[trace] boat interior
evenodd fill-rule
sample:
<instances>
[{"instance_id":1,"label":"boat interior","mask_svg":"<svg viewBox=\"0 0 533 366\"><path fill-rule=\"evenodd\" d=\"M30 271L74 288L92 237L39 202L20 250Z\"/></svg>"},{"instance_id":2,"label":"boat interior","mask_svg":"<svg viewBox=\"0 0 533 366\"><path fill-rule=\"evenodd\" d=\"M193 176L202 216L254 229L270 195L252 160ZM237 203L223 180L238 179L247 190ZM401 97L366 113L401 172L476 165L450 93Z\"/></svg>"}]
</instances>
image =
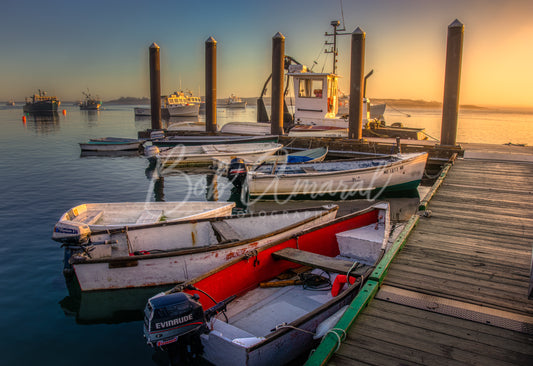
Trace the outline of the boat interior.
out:
<instances>
[{"instance_id":1,"label":"boat interior","mask_svg":"<svg viewBox=\"0 0 533 366\"><path fill-rule=\"evenodd\" d=\"M183 249L187 249L224 244L246 240L285 230L289 227L322 215L329 211L329 207L319 209L287 212L281 211L268 213L264 215L236 216L215 219L203 220L164 225L139 227L107 233L103 232L91 236L91 242L96 243L109 242L114 243L109 245L93 245L94 249L91 252L91 258L97 259L127 256L131 253L145 251L160 253Z\"/></svg>"},{"instance_id":2,"label":"boat interior","mask_svg":"<svg viewBox=\"0 0 533 366\"><path fill-rule=\"evenodd\" d=\"M352 170L384 166L398 159L394 157L387 157L386 159L382 158L368 159L350 159L334 161L325 161L317 163L316 162L287 164L269 165L258 167L254 172L266 174L277 174L281 175L285 174L289 175L294 174L301 174L319 172L328 172Z\"/></svg>"},{"instance_id":3,"label":"boat interior","mask_svg":"<svg viewBox=\"0 0 533 366\"><path fill-rule=\"evenodd\" d=\"M351 273L355 279L367 274L390 246L393 239L389 236L390 228L389 220L382 211L375 222L355 228L346 226L340 231L321 231L319 235L305 234L295 239L296 246L303 249L298 249L290 245L279 245L259 254L256 258L259 263L250 265L242 263L242 267L246 266L260 278L262 265L272 268L277 268L267 280L256 282L249 291L245 291L228 304L224 315L219 314L216 319L212 319L209 325L212 331L209 336L220 338L214 342L222 341L240 344L246 347L250 347L260 342L277 328L291 323L312 312L354 286L360 286L360 281L351 281L352 285L346 283L346 274ZM249 273L238 268L234 269L228 268L225 273L217 273L227 279L233 273ZM213 285L214 281L208 277L204 289L218 292L221 288ZM323 247L316 247L319 241ZM253 279L248 282L253 285ZM281 271L284 267L289 269ZM244 288L248 285L240 285ZM326 253L321 254L314 251Z\"/></svg>"}]
</instances>

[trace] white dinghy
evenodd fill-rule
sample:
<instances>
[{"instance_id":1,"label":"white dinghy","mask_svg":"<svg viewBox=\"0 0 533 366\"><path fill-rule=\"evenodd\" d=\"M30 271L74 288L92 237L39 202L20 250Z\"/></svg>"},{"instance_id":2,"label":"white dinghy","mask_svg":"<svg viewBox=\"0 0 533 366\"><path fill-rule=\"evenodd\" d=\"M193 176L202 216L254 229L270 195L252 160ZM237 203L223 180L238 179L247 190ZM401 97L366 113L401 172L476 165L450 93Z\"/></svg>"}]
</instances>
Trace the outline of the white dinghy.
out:
<instances>
[{"instance_id":1,"label":"white dinghy","mask_svg":"<svg viewBox=\"0 0 533 366\"><path fill-rule=\"evenodd\" d=\"M313 198L318 197L336 195L342 195L346 198L351 195L372 195L384 192L399 191L409 191L417 188L423 176L428 154L424 152L393 155L368 159L351 159L310 163L303 163L263 166L247 173L246 179L250 196L267 198L278 197L293 197L308 195Z\"/></svg>"},{"instance_id":2,"label":"white dinghy","mask_svg":"<svg viewBox=\"0 0 533 366\"><path fill-rule=\"evenodd\" d=\"M165 167L169 167L209 165L217 161L227 162L228 164L235 157L241 158L248 163L260 163L274 154L284 146L282 144L270 142L271 143L256 143L252 144L248 143L232 144L201 145L195 146L179 146L158 152L154 149L148 153L148 159L152 161L156 159Z\"/></svg>"},{"instance_id":3,"label":"white dinghy","mask_svg":"<svg viewBox=\"0 0 533 366\"><path fill-rule=\"evenodd\" d=\"M133 202L111 203L87 203L76 206L64 213L54 227L52 238L57 241L84 241L92 232L113 229L138 226L160 222L171 222L231 215L235 202L211 202L179 201L177 202Z\"/></svg>"},{"instance_id":4,"label":"white dinghy","mask_svg":"<svg viewBox=\"0 0 533 366\"><path fill-rule=\"evenodd\" d=\"M307 354L334 325L357 294L378 263L392 245L389 241L390 225L388 204L379 204L301 232L286 240L279 240L232 261L205 274L149 299L145 309L144 335L148 344L168 351L173 364L185 364L189 360L202 358L217 366L247 365L256 366L287 365L300 356Z\"/></svg>"},{"instance_id":5,"label":"white dinghy","mask_svg":"<svg viewBox=\"0 0 533 366\"><path fill-rule=\"evenodd\" d=\"M65 243L65 275L75 274L82 291L155 286L179 283L200 275L235 258L250 250L255 250L276 240L290 237L302 230L322 224L335 218L338 206L332 205L314 208L280 211L176 222L166 222L90 233L87 243Z\"/></svg>"}]
</instances>

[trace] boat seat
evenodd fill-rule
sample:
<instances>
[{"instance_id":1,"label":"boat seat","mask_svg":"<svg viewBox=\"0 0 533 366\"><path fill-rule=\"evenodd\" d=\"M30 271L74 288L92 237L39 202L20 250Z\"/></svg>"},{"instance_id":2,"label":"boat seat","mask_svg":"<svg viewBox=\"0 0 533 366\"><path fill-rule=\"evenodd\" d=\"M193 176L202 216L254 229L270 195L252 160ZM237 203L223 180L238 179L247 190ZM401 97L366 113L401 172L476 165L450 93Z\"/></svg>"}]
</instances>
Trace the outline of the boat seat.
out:
<instances>
[{"instance_id":1,"label":"boat seat","mask_svg":"<svg viewBox=\"0 0 533 366\"><path fill-rule=\"evenodd\" d=\"M316 172L316 169L312 167L302 167L302 170L306 173L311 173Z\"/></svg>"},{"instance_id":2,"label":"boat seat","mask_svg":"<svg viewBox=\"0 0 533 366\"><path fill-rule=\"evenodd\" d=\"M213 229L218 236L220 236L222 242L225 241L236 241L240 240L241 235L234 230L227 222L223 221L213 221L212 220L211 225Z\"/></svg>"},{"instance_id":3,"label":"boat seat","mask_svg":"<svg viewBox=\"0 0 533 366\"><path fill-rule=\"evenodd\" d=\"M340 273L347 273L352 267L356 267L358 263L354 266L354 262L347 260L330 257L302 250L291 248L285 248L283 249L272 253L272 256L276 259L282 259L308 266L321 269L329 272Z\"/></svg>"},{"instance_id":4,"label":"boat seat","mask_svg":"<svg viewBox=\"0 0 533 366\"><path fill-rule=\"evenodd\" d=\"M212 323L212 329L220 332L224 338L231 340L238 338L243 338L254 337L256 336L238 327L215 318Z\"/></svg>"},{"instance_id":5,"label":"boat seat","mask_svg":"<svg viewBox=\"0 0 533 366\"><path fill-rule=\"evenodd\" d=\"M202 150L207 154L213 153L217 153L219 151L215 146L211 145L202 145Z\"/></svg>"},{"instance_id":6,"label":"boat seat","mask_svg":"<svg viewBox=\"0 0 533 366\"><path fill-rule=\"evenodd\" d=\"M103 211L99 210L88 210L78 215L71 220L73 222L85 224L90 225L94 224L100 219L103 214Z\"/></svg>"},{"instance_id":7,"label":"boat seat","mask_svg":"<svg viewBox=\"0 0 533 366\"><path fill-rule=\"evenodd\" d=\"M141 214L136 221L136 224L148 224L155 223L159 221L163 215L163 211L161 210L144 210Z\"/></svg>"}]
</instances>

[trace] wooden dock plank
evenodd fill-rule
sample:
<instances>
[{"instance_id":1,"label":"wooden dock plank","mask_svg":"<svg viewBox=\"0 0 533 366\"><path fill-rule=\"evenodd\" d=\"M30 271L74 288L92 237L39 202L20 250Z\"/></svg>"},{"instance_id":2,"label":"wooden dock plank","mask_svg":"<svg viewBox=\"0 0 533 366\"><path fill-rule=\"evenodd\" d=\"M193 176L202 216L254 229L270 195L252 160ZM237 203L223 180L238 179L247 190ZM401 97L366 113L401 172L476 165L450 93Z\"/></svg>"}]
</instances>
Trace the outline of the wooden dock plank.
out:
<instances>
[{"instance_id":1,"label":"wooden dock plank","mask_svg":"<svg viewBox=\"0 0 533 366\"><path fill-rule=\"evenodd\" d=\"M365 362L370 355L384 355L394 359L380 364L404 364L405 361L428 365L478 364L483 365L527 365L532 360L533 346L528 336L520 333L481 324L462 319L379 300L374 300L370 306L366 308L354 324L346 340L337 353L341 356ZM386 360L378 356L381 362ZM335 355L331 364L337 359Z\"/></svg>"},{"instance_id":2,"label":"wooden dock plank","mask_svg":"<svg viewBox=\"0 0 533 366\"><path fill-rule=\"evenodd\" d=\"M421 296L434 296L497 311L518 317L533 317L533 301L527 298L530 277L533 235L533 167L532 163L458 160L450 170L442 185L427 206L433 215L421 219L402 250L391 264L383 284L410 291ZM459 365L468 364L491 365L533 365L533 335L527 327L520 332L421 309L416 307L374 299L356 320L349 332L346 340L330 360L331 365L367 364L374 365Z\"/></svg>"}]
</instances>

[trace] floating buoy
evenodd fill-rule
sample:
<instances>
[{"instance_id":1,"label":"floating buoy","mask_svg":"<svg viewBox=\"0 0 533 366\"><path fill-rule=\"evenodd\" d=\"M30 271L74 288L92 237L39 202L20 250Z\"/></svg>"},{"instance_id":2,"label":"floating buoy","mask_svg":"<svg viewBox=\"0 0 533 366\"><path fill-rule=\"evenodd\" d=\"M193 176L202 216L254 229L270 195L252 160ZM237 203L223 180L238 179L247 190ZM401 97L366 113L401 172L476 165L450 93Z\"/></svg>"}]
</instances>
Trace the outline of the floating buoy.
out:
<instances>
[{"instance_id":1,"label":"floating buoy","mask_svg":"<svg viewBox=\"0 0 533 366\"><path fill-rule=\"evenodd\" d=\"M25 123L26 123L26 116L22 116L22 122Z\"/></svg>"},{"instance_id":2,"label":"floating buoy","mask_svg":"<svg viewBox=\"0 0 533 366\"><path fill-rule=\"evenodd\" d=\"M62 111L63 116L64 115L66 115L66 111L64 108Z\"/></svg>"}]
</instances>

